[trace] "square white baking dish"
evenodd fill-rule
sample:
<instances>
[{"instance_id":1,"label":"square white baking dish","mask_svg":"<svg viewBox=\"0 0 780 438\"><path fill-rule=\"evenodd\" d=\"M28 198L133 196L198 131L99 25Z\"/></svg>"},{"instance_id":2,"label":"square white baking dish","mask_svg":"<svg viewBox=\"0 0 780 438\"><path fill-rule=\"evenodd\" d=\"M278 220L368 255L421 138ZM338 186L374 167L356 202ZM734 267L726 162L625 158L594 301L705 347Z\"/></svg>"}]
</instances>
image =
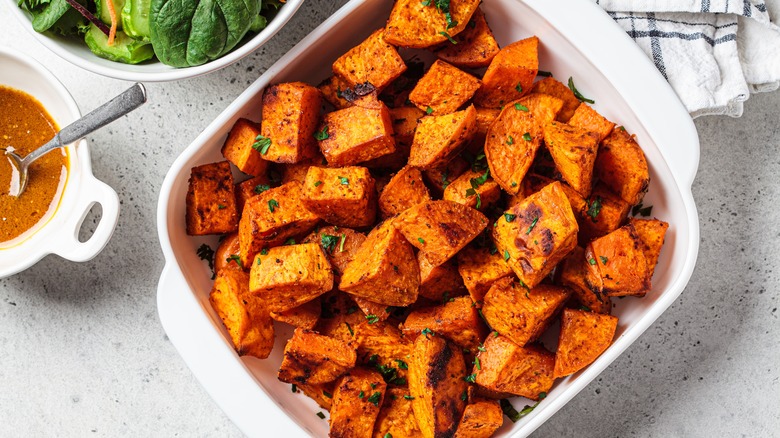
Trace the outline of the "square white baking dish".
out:
<instances>
[{"instance_id":1,"label":"square white baking dish","mask_svg":"<svg viewBox=\"0 0 780 438\"><path fill-rule=\"evenodd\" d=\"M521 437L531 433L590 382L646 330L682 292L694 269L699 243L698 218L691 191L699 156L699 142L692 120L662 76L629 37L599 7L588 1L567 2L565 9L547 0L487 0L481 5L501 46L535 34L541 39L540 66L565 82L572 75L583 94L596 100L595 109L635 134L649 161L652 182L644 205L653 205L653 214L671 224L653 281L653 290L644 298L618 300L614 313L620 320L614 344L585 370L557 382L542 403L531 413L515 424L507 420L497 436ZM292 330L281 324L277 324L277 346L268 360L238 357L222 324L208 302L212 274L195 253L200 243L216 244L216 238L193 238L185 234L185 195L192 166L222 160L220 149L229 130L239 117L259 120L262 90L269 84L285 81L304 81L315 84L329 75L332 61L384 24L393 2L386 0L353 0L311 33L237 98L176 160L163 183L158 208L158 231L166 262L158 287L158 312L168 336L199 381L235 424L249 436L327 436L328 424L314 414L322 410L313 402L275 379L283 346Z\"/></svg>"}]
</instances>

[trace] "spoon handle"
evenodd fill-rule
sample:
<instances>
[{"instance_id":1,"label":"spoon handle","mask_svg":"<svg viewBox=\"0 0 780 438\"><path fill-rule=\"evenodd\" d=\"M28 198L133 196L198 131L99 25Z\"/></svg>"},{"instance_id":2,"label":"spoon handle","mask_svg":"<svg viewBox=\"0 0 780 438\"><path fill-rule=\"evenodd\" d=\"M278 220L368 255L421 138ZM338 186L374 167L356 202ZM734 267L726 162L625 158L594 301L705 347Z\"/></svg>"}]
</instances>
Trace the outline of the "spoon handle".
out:
<instances>
[{"instance_id":1,"label":"spoon handle","mask_svg":"<svg viewBox=\"0 0 780 438\"><path fill-rule=\"evenodd\" d=\"M134 110L146 102L146 90L142 84L136 83L130 88L110 101L102 105L63 129L58 133L47 143L26 156L23 160L28 164L55 148L59 148L79 140L98 129L112 122Z\"/></svg>"}]
</instances>

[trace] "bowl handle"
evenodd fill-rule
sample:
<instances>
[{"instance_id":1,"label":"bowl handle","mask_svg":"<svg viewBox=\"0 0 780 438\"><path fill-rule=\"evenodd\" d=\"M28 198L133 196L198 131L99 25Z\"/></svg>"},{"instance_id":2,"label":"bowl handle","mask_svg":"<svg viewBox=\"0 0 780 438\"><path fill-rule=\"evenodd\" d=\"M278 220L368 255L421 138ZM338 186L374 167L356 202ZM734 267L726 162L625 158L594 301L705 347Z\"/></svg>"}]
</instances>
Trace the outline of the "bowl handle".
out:
<instances>
[{"instance_id":1,"label":"bowl handle","mask_svg":"<svg viewBox=\"0 0 780 438\"><path fill-rule=\"evenodd\" d=\"M58 255L71 261L80 262L91 260L105 247L113 233L118 220L120 206L118 196L114 189L94 177L90 177L83 181L86 189L81 191L74 206L75 212L63 225L63 230L53 252ZM92 236L86 242L80 242L78 235L85 218L95 204L100 204L102 208L102 216Z\"/></svg>"}]
</instances>

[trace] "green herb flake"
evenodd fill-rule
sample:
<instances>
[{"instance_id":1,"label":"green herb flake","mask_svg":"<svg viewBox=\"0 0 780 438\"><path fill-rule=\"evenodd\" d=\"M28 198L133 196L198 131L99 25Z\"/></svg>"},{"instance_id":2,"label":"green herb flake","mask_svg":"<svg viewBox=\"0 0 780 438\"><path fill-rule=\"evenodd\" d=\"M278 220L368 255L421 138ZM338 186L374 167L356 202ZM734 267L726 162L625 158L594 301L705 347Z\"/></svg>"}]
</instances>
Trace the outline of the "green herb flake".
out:
<instances>
[{"instance_id":1,"label":"green herb flake","mask_svg":"<svg viewBox=\"0 0 780 438\"><path fill-rule=\"evenodd\" d=\"M607 257L603 256L599 256L599 258L603 265L607 265L608 259Z\"/></svg>"},{"instance_id":2,"label":"green herb flake","mask_svg":"<svg viewBox=\"0 0 780 438\"><path fill-rule=\"evenodd\" d=\"M367 314L366 317L368 324L374 324L379 321L379 317L377 315L371 314Z\"/></svg>"},{"instance_id":3,"label":"green herb flake","mask_svg":"<svg viewBox=\"0 0 780 438\"><path fill-rule=\"evenodd\" d=\"M434 110L433 109L432 107L428 106L427 107L425 111L427 115L428 115L432 114Z\"/></svg>"},{"instance_id":4,"label":"green herb flake","mask_svg":"<svg viewBox=\"0 0 780 438\"><path fill-rule=\"evenodd\" d=\"M592 265L596 265L596 263L597 263L595 259L591 258L589 258L588 261L589 264Z\"/></svg>"},{"instance_id":5,"label":"green herb flake","mask_svg":"<svg viewBox=\"0 0 780 438\"><path fill-rule=\"evenodd\" d=\"M511 187L515 187L517 186L517 182L513 181L511 183Z\"/></svg>"},{"instance_id":6,"label":"green herb flake","mask_svg":"<svg viewBox=\"0 0 780 438\"><path fill-rule=\"evenodd\" d=\"M464 390L461 395L460 397L462 401L466 401L468 397L468 395L467 390Z\"/></svg>"},{"instance_id":7,"label":"green herb flake","mask_svg":"<svg viewBox=\"0 0 780 438\"><path fill-rule=\"evenodd\" d=\"M319 413L318 411L316 415L321 419L325 419L325 414L324 414L320 411Z\"/></svg>"},{"instance_id":8,"label":"green herb flake","mask_svg":"<svg viewBox=\"0 0 780 438\"><path fill-rule=\"evenodd\" d=\"M365 396L364 391L361 390L358 395L359 400L360 399L363 399Z\"/></svg>"},{"instance_id":9,"label":"green herb flake","mask_svg":"<svg viewBox=\"0 0 780 438\"><path fill-rule=\"evenodd\" d=\"M321 185L322 184L324 183L321 181L317 181L313 183L314 187L317 187Z\"/></svg>"},{"instance_id":10,"label":"green herb flake","mask_svg":"<svg viewBox=\"0 0 780 438\"><path fill-rule=\"evenodd\" d=\"M507 145L512 145L514 144L514 140L512 136L510 135L509 134L508 139L506 142Z\"/></svg>"},{"instance_id":11,"label":"green herb flake","mask_svg":"<svg viewBox=\"0 0 780 438\"><path fill-rule=\"evenodd\" d=\"M329 128L326 124L321 130L314 133L314 136L316 140L321 141L325 140L329 138L328 128L329 130Z\"/></svg>"},{"instance_id":12,"label":"green herb flake","mask_svg":"<svg viewBox=\"0 0 780 438\"><path fill-rule=\"evenodd\" d=\"M457 45L457 41L452 38L452 36L450 36L448 32L445 31L441 31L437 33L439 34L446 37L449 41L451 43L454 45Z\"/></svg>"},{"instance_id":13,"label":"green herb flake","mask_svg":"<svg viewBox=\"0 0 780 438\"><path fill-rule=\"evenodd\" d=\"M296 240L293 238L288 238L284 243L284 245L294 245L296 244Z\"/></svg>"},{"instance_id":14,"label":"green herb flake","mask_svg":"<svg viewBox=\"0 0 780 438\"><path fill-rule=\"evenodd\" d=\"M257 194L263 193L264 192L271 189L269 185L261 184L259 184L254 187L254 192Z\"/></svg>"},{"instance_id":15,"label":"green herb flake","mask_svg":"<svg viewBox=\"0 0 780 438\"><path fill-rule=\"evenodd\" d=\"M252 144L252 148L264 155L266 154L271 145L271 139L263 136L259 135L255 138L255 142Z\"/></svg>"},{"instance_id":16,"label":"green herb flake","mask_svg":"<svg viewBox=\"0 0 780 438\"><path fill-rule=\"evenodd\" d=\"M209 267L213 272L213 267L214 251L211 247L206 244L201 244L196 251L196 253L201 260L207 261Z\"/></svg>"},{"instance_id":17,"label":"green herb flake","mask_svg":"<svg viewBox=\"0 0 780 438\"><path fill-rule=\"evenodd\" d=\"M480 345L478 347L478 351L483 352L487 351L486 350L486 349L482 343L480 343Z\"/></svg>"},{"instance_id":18,"label":"green herb flake","mask_svg":"<svg viewBox=\"0 0 780 438\"><path fill-rule=\"evenodd\" d=\"M419 236L417 240L419 240L417 241L424 245L426 243L424 239L420 237Z\"/></svg>"},{"instance_id":19,"label":"green herb flake","mask_svg":"<svg viewBox=\"0 0 780 438\"><path fill-rule=\"evenodd\" d=\"M378 406L382 395L381 392L377 391L372 394L372 395L368 397L368 401L376 406Z\"/></svg>"},{"instance_id":20,"label":"green herb flake","mask_svg":"<svg viewBox=\"0 0 780 438\"><path fill-rule=\"evenodd\" d=\"M272 213L276 210L274 209L280 206L279 205L278 202L274 199L272 199L268 201L268 204L270 212Z\"/></svg>"},{"instance_id":21,"label":"green herb flake","mask_svg":"<svg viewBox=\"0 0 780 438\"><path fill-rule=\"evenodd\" d=\"M505 218L506 222L512 222L516 217L516 215L514 214L508 213L504 213L503 215Z\"/></svg>"},{"instance_id":22,"label":"green herb flake","mask_svg":"<svg viewBox=\"0 0 780 438\"><path fill-rule=\"evenodd\" d=\"M530 110L525 106L519 103L515 103L514 106L516 110L527 112Z\"/></svg>"},{"instance_id":23,"label":"green herb flake","mask_svg":"<svg viewBox=\"0 0 780 438\"><path fill-rule=\"evenodd\" d=\"M475 357L473 362L477 369L477 370L481 370L481 363L479 357Z\"/></svg>"},{"instance_id":24,"label":"green herb flake","mask_svg":"<svg viewBox=\"0 0 780 438\"><path fill-rule=\"evenodd\" d=\"M534 229L538 222L539 218L538 216L534 218L534 219L529 227L526 232L526 235L529 235L532 230Z\"/></svg>"},{"instance_id":25,"label":"green herb flake","mask_svg":"<svg viewBox=\"0 0 780 438\"><path fill-rule=\"evenodd\" d=\"M590 201L586 214L595 220L599 214L601 210L602 204L602 200L598 195L591 203Z\"/></svg>"},{"instance_id":26,"label":"green herb flake","mask_svg":"<svg viewBox=\"0 0 780 438\"><path fill-rule=\"evenodd\" d=\"M325 397L329 398L333 398L333 397L332 393L331 393L327 391L323 390L322 392Z\"/></svg>"},{"instance_id":27,"label":"green herb flake","mask_svg":"<svg viewBox=\"0 0 780 438\"><path fill-rule=\"evenodd\" d=\"M383 438L393 438L392 434L388 432L388 433L385 434Z\"/></svg>"},{"instance_id":28,"label":"green herb flake","mask_svg":"<svg viewBox=\"0 0 780 438\"><path fill-rule=\"evenodd\" d=\"M332 252L339 240L338 236L326 234L321 235L321 245L324 250L329 253L333 253Z\"/></svg>"},{"instance_id":29,"label":"green herb flake","mask_svg":"<svg viewBox=\"0 0 780 438\"><path fill-rule=\"evenodd\" d=\"M510 257L510 255L507 249L506 251L505 249L503 257L505 261L508 261Z\"/></svg>"},{"instance_id":30,"label":"green herb flake","mask_svg":"<svg viewBox=\"0 0 780 438\"><path fill-rule=\"evenodd\" d=\"M573 79L571 76L568 81L568 86L578 100L591 104L595 104L595 101L591 99L584 97L577 89L574 84Z\"/></svg>"},{"instance_id":31,"label":"green herb flake","mask_svg":"<svg viewBox=\"0 0 780 438\"><path fill-rule=\"evenodd\" d=\"M522 138L526 141L531 141L532 139L531 134L527 132L523 134Z\"/></svg>"},{"instance_id":32,"label":"green herb flake","mask_svg":"<svg viewBox=\"0 0 780 438\"><path fill-rule=\"evenodd\" d=\"M474 373L464 377L463 380L470 383L475 383L476 379L476 373Z\"/></svg>"},{"instance_id":33,"label":"green herb flake","mask_svg":"<svg viewBox=\"0 0 780 438\"><path fill-rule=\"evenodd\" d=\"M502 411L513 423L519 421L522 417L520 414L512 405L507 399L500 399L500 403Z\"/></svg>"},{"instance_id":34,"label":"green herb flake","mask_svg":"<svg viewBox=\"0 0 780 438\"><path fill-rule=\"evenodd\" d=\"M518 82L515 88L516 91L520 93L524 92L523 91L522 83ZM527 109L526 110L527 112Z\"/></svg>"},{"instance_id":35,"label":"green herb flake","mask_svg":"<svg viewBox=\"0 0 780 438\"><path fill-rule=\"evenodd\" d=\"M235 254L231 254L230 256L226 258L226 262L229 263L233 260L237 265L243 269L243 264L239 255Z\"/></svg>"},{"instance_id":36,"label":"green herb flake","mask_svg":"<svg viewBox=\"0 0 780 438\"><path fill-rule=\"evenodd\" d=\"M340 182L341 185L349 185L349 181L347 177L338 176L338 178Z\"/></svg>"},{"instance_id":37,"label":"green herb flake","mask_svg":"<svg viewBox=\"0 0 780 438\"><path fill-rule=\"evenodd\" d=\"M407 400L413 400L416 398L410 395L404 395L404 398Z\"/></svg>"},{"instance_id":38,"label":"green herb flake","mask_svg":"<svg viewBox=\"0 0 780 438\"><path fill-rule=\"evenodd\" d=\"M537 76L546 77L552 77L553 75L552 73L548 71L538 70L537 75Z\"/></svg>"},{"instance_id":39,"label":"green herb flake","mask_svg":"<svg viewBox=\"0 0 780 438\"><path fill-rule=\"evenodd\" d=\"M260 252L261 255L266 255L268 254L268 250L267 248L263 248Z\"/></svg>"},{"instance_id":40,"label":"green herb flake","mask_svg":"<svg viewBox=\"0 0 780 438\"><path fill-rule=\"evenodd\" d=\"M354 332L351 326L348 322L344 321L346 322L344 322L350 334L350 335L354 337Z\"/></svg>"},{"instance_id":41,"label":"green herb flake","mask_svg":"<svg viewBox=\"0 0 780 438\"><path fill-rule=\"evenodd\" d=\"M222 210L226 208L226 206L222 204L218 204L218 210Z\"/></svg>"},{"instance_id":42,"label":"green herb flake","mask_svg":"<svg viewBox=\"0 0 780 438\"><path fill-rule=\"evenodd\" d=\"M339 252L344 252L344 246L346 237L345 233L342 233L341 236L339 246Z\"/></svg>"},{"instance_id":43,"label":"green herb flake","mask_svg":"<svg viewBox=\"0 0 780 438\"><path fill-rule=\"evenodd\" d=\"M422 330L421 329L421 334L425 335L427 337L430 335L434 335L433 331L427 327Z\"/></svg>"},{"instance_id":44,"label":"green herb flake","mask_svg":"<svg viewBox=\"0 0 780 438\"><path fill-rule=\"evenodd\" d=\"M653 206L647 206L649 207L642 208L639 210L639 214L644 217L648 217L652 215L651 214Z\"/></svg>"},{"instance_id":45,"label":"green herb flake","mask_svg":"<svg viewBox=\"0 0 780 438\"><path fill-rule=\"evenodd\" d=\"M398 365L398 368L402 370L407 370L408 368L408 364L404 361L399 359L395 359L395 361Z\"/></svg>"}]
</instances>

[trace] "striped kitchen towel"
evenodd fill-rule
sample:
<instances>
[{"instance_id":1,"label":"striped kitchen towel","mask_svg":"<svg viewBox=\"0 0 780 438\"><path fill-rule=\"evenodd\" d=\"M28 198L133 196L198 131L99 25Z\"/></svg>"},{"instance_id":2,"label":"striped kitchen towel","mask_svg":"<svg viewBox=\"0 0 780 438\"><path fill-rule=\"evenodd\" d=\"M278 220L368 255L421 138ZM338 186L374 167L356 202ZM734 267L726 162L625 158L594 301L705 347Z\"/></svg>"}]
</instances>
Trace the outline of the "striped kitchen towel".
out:
<instances>
[{"instance_id":1,"label":"striped kitchen towel","mask_svg":"<svg viewBox=\"0 0 780 438\"><path fill-rule=\"evenodd\" d=\"M780 80L780 0L595 0L638 44L648 55L671 85L693 117L712 114L720 114L741 117L744 102L752 92L763 92L777 90Z\"/></svg>"}]
</instances>

